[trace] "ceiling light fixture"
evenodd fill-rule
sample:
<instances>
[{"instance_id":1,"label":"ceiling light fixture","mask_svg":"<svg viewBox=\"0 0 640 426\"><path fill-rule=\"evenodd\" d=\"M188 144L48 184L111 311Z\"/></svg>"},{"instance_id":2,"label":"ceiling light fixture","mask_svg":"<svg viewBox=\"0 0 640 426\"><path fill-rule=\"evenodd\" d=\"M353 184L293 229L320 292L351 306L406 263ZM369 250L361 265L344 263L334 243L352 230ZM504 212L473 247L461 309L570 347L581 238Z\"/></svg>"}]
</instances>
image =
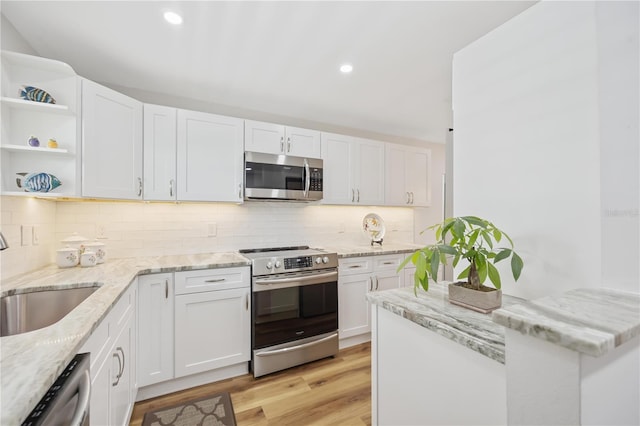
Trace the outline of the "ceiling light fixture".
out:
<instances>
[{"instance_id":1,"label":"ceiling light fixture","mask_svg":"<svg viewBox=\"0 0 640 426\"><path fill-rule=\"evenodd\" d=\"M350 64L344 64L340 66L340 71L343 73L347 74L352 72L353 70L353 66Z\"/></svg>"},{"instance_id":2,"label":"ceiling light fixture","mask_svg":"<svg viewBox=\"0 0 640 426\"><path fill-rule=\"evenodd\" d=\"M176 13L171 11L168 11L164 13L164 19L168 22L174 25L179 25L181 24L183 20L181 16L180 15Z\"/></svg>"}]
</instances>

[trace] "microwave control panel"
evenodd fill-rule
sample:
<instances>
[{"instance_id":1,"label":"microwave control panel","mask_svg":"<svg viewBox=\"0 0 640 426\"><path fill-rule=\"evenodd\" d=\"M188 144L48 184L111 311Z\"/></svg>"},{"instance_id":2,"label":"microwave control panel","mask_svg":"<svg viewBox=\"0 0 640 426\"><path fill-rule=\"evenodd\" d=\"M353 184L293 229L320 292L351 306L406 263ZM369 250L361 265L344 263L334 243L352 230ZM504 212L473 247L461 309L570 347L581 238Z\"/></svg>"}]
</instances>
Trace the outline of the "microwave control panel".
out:
<instances>
[{"instance_id":1,"label":"microwave control panel","mask_svg":"<svg viewBox=\"0 0 640 426\"><path fill-rule=\"evenodd\" d=\"M323 184L322 169L318 168L311 168L310 171L310 186L309 190L312 191L322 191L323 189Z\"/></svg>"}]
</instances>

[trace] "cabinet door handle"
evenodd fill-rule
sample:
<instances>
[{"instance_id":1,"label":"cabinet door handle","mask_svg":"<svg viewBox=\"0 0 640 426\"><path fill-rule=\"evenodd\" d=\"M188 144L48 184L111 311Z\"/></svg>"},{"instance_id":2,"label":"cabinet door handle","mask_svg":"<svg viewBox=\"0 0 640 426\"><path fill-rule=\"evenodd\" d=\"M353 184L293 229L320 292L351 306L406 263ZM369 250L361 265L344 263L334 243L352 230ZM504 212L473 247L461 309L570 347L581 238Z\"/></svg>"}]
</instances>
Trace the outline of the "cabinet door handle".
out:
<instances>
[{"instance_id":1,"label":"cabinet door handle","mask_svg":"<svg viewBox=\"0 0 640 426\"><path fill-rule=\"evenodd\" d=\"M280 151L284 153L284 137L281 136L280 141Z\"/></svg>"},{"instance_id":2,"label":"cabinet door handle","mask_svg":"<svg viewBox=\"0 0 640 426\"><path fill-rule=\"evenodd\" d=\"M355 202L355 191L352 187L352 202Z\"/></svg>"},{"instance_id":3,"label":"cabinet door handle","mask_svg":"<svg viewBox=\"0 0 640 426\"><path fill-rule=\"evenodd\" d=\"M238 198L241 199L242 199L242 184L239 184L238 187L239 188L238 191Z\"/></svg>"},{"instance_id":4,"label":"cabinet door handle","mask_svg":"<svg viewBox=\"0 0 640 426\"><path fill-rule=\"evenodd\" d=\"M395 264L395 262L389 261L382 263L385 265L391 265Z\"/></svg>"},{"instance_id":5,"label":"cabinet door handle","mask_svg":"<svg viewBox=\"0 0 640 426\"><path fill-rule=\"evenodd\" d=\"M206 283L214 283L226 281L226 278L219 278L215 279L205 280Z\"/></svg>"},{"instance_id":6,"label":"cabinet door handle","mask_svg":"<svg viewBox=\"0 0 640 426\"><path fill-rule=\"evenodd\" d=\"M249 306L249 296L250 295L246 294L245 299L245 308L248 312Z\"/></svg>"},{"instance_id":7,"label":"cabinet door handle","mask_svg":"<svg viewBox=\"0 0 640 426\"><path fill-rule=\"evenodd\" d=\"M359 265L353 265L349 266L349 269L361 268L363 266Z\"/></svg>"},{"instance_id":8,"label":"cabinet door handle","mask_svg":"<svg viewBox=\"0 0 640 426\"><path fill-rule=\"evenodd\" d=\"M169 183L169 191L170 197L173 197L173 189L174 181L172 178Z\"/></svg>"},{"instance_id":9,"label":"cabinet door handle","mask_svg":"<svg viewBox=\"0 0 640 426\"><path fill-rule=\"evenodd\" d=\"M372 277L367 278L369 279L369 291L372 291L373 289L373 281Z\"/></svg>"},{"instance_id":10,"label":"cabinet door handle","mask_svg":"<svg viewBox=\"0 0 640 426\"><path fill-rule=\"evenodd\" d=\"M117 386L121 377L120 372L122 369L122 363L120 357L118 353L115 352L111 355L114 357L118 359L118 366L119 364L118 370L118 374L116 375L116 379L113 383L112 381L112 386Z\"/></svg>"},{"instance_id":11,"label":"cabinet door handle","mask_svg":"<svg viewBox=\"0 0 640 426\"><path fill-rule=\"evenodd\" d=\"M377 291L379 287L379 283L377 275L375 278L376 285L375 286L375 290Z\"/></svg>"},{"instance_id":12,"label":"cabinet door handle","mask_svg":"<svg viewBox=\"0 0 640 426\"><path fill-rule=\"evenodd\" d=\"M123 347L118 347L117 349L122 355L122 366L118 377L118 381L122 376L124 372L125 366L125 362L126 362L125 358L125 354L123 349L121 348Z\"/></svg>"},{"instance_id":13,"label":"cabinet door handle","mask_svg":"<svg viewBox=\"0 0 640 426\"><path fill-rule=\"evenodd\" d=\"M165 299L168 299L168 279L166 279L165 282Z\"/></svg>"},{"instance_id":14,"label":"cabinet door handle","mask_svg":"<svg viewBox=\"0 0 640 426\"><path fill-rule=\"evenodd\" d=\"M411 198L410 204L414 204L414 193L412 192L410 192Z\"/></svg>"},{"instance_id":15,"label":"cabinet door handle","mask_svg":"<svg viewBox=\"0 0 640 426\"><path fill-rule=\"evenodd\" d=\"M357 190L357 201L359 204L360 200L360 192L358 188Z\"/></svg>"},{"instance_id":16,"label":"cabinet door handle","mask_svg":"<svg viewBox=\"0 0 640 426\"><path fill-rule=\"evenodd\" d=\"M410 193L408 192L406 192L407 200L405 204L410 204Z\"/></svg>"},{"instance_id":17,"label":"cabinet door handle","mask_svg":"<svg viewBox=\"0 0 640 426\"><path fill-rule=\"evenodd\" d=\"M290 152L291 146L290 136L289 138L288 136L287 141L287 152Z\"/></svg>"},{"instance_id":18,"label":"cabinet door handle","mask_svg":"<svg viewBox=\"0 0 640 426\"><path fill-rule=\"evenodd\" d=\"M138 179L138 196L141 196L142 194L142 188L143 188L142 184L142 180L139 176Z\"/></svg>"}]
</instances>

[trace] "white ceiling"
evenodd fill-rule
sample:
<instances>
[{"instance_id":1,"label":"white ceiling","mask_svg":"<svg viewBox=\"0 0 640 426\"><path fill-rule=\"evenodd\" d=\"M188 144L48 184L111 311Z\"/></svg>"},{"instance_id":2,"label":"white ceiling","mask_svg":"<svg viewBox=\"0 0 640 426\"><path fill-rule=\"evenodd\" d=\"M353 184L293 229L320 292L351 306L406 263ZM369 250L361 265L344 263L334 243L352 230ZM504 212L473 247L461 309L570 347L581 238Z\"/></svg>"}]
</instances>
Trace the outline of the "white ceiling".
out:
<instances>
[{"instance_id":1,"label":"white ceiling","mask_svg":"<svg viewBox=\"0 0 640 426\"><path fill-rule=\"evenodd\" d=\"M1 11L39 55L68 62L80 75L100 82L255 111L317 123L320 128L324 124L432 142L443 142L448 128L452 126L451 103L451 64L452 54L530 6L535 2L496 1L344 2L92 1L1 1ZM170 26L162 18L163 12L169 9L182 13L185 22L179 27ZM344 62L353 63L354 72L343 76L337 69Z\"/></svg>"}]
</instances>

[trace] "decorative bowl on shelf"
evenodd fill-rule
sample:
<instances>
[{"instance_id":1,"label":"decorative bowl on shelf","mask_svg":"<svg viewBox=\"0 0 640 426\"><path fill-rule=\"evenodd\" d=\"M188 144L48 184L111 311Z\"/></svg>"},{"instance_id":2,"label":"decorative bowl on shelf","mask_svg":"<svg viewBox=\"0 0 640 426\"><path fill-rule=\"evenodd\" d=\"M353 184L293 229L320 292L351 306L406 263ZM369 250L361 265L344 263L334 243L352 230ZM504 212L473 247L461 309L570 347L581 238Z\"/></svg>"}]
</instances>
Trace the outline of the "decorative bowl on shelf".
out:
<instances>
[{"instance_id":1,"label":"decorative bowl on shelf","mask_svg":"<svg viewBox=\"0 0 640 426\"><path fill-rule=\"evenodd\" d=\"M37 102L55 104L56 102L54 98L48 93L42 89L36 87L30 86L23 86L19 93L21 98L25 100Z\"/></svg>"},{"instance_id":2,"label":"decorative bowl on shelf","mask_svg":"<svg viewBox=\"0 0 640 426\"><path fill-rule=\"evenodd\" d=\"M38 192L47 193L61 186L62 182L55 176L46 172L32 173L22 172L17 174L16 183L18 188L22 189L26 192Z\"/></svg>"}]
</instances>

